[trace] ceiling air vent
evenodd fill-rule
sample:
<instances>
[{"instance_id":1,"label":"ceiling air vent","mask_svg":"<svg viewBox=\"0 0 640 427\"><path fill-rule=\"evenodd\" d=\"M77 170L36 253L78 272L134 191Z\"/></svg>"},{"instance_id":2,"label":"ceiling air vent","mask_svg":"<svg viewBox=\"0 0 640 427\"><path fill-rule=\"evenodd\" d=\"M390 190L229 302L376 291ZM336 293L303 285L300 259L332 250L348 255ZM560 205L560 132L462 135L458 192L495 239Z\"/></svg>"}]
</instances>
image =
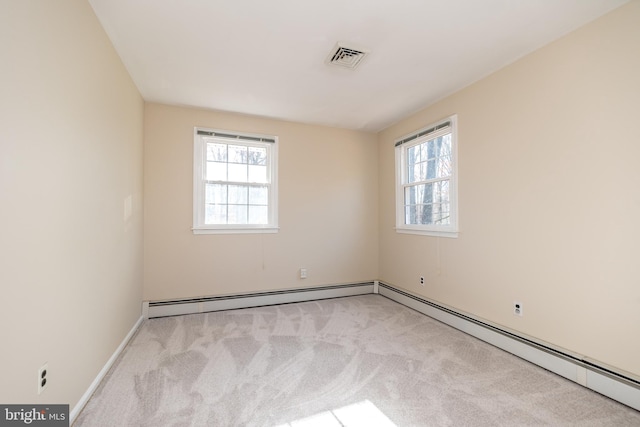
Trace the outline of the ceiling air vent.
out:
<instances>
[{"instance_id":1,"label":"ceiling air vent","mask_svg":"<svg viewBox=\"0 0 640 427\"><path fill-rule=\"evenodd\" d=\"M339 66L344 68L355 69L369 52L366 50L356 47L350 46L340 43L338 43L331 52L327 59L328 64Z\"/></svg>"}]
</instances>

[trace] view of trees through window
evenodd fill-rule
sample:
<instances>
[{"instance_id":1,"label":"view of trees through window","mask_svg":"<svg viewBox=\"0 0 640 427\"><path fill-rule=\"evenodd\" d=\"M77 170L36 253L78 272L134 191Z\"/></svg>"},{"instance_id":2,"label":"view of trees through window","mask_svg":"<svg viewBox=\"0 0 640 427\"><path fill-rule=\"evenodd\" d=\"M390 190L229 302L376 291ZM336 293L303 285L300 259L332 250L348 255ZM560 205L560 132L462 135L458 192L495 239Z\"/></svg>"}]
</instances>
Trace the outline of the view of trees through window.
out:
<instances>
[{"instance_id":1,"label":"view of trees through window","mask_svg":"<svg viewBox=\"0 0 640 427\"><path fill-rule=\"evenodd\" d=\"M205 224L268 224L268 203L269 199L268 172L268 148L242 145L236 145L217 142L210 142L206 144L205 193Z\"/></svg>"},{"instance_id":2,"label":"view of trees through window","mask_svg":"<svg viewBox=\"0 0 640 427\"><path fill-rule=\"evenodd\" d=\"M452 156L451 133L449 133L410 147L406 149L406 184L404 188L405 224L444 225L450 225L450 185L452 173Z\"/></svg>"}]
</instances>

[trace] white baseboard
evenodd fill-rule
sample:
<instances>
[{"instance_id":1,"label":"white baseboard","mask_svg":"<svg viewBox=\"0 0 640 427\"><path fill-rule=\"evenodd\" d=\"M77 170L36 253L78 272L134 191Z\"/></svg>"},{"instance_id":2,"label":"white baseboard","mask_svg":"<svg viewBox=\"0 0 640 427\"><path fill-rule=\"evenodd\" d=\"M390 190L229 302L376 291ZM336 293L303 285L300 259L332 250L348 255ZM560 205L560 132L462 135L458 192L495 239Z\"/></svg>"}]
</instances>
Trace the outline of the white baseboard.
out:
<instances>
[{"instance_id":1,"label":"white baseboard","mask_svg":"<svg viewBox=\"0 0 640 427\"><path fill-rule=\"evenodd\" d=\"M200 298L192 299L144 302L143 306L148 318L152 318L217 311L261 306L282 304L357 295L370 294L374 292L374 282L366 282L309 288L303 288L278 291Z\"/></svg>"},{"instance_id":2,"label":"white baseboard","mask_svg":"<svg viewBox=\"0 0 640 427\"><path fill-rule=\"evenodd\" d=\"M145 317L141 316L137 321L112 355L86 391L70 412L70 421L69 425L73 424L75 420L91 397L114 363L120 355L130 340L142 324Z\"/></svg>"},{"instance_id":3,"label":"white baseboard","mask_svg":"<svg viewBox=\"0 0 640 427\"><path fill-rule=\"evenodd\" d=\"M539 343L528 337L519 336L515 333L445 307L382 282L378 282L379 294L431 317L537 365L608 397L640 411L640 381L621 373L617 373L609 369L590 362L579 356L557 348L552 348L547 344Z\"/></svg>"}]
</instances>

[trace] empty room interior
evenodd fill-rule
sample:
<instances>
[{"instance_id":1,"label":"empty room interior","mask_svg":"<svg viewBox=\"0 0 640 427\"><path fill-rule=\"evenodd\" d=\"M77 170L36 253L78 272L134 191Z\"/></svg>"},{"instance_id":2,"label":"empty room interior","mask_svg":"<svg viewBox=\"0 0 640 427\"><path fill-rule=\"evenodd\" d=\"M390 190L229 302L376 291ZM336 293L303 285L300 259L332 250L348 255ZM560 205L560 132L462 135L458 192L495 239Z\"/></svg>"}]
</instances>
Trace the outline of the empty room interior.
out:
<instances>
[{"instance_id":1,"label":"empty room interior","mask_svg":"<svg viewBox=\"0 0 640 427\"><path fill-rule=\"evenodd\" d=\"M640 0L451 1L227 1L162 4L135 0L3 0L0 6L0 119L0 262L2 350L0 354L0 404L69 404L71 421L106 426L81 415L109 391L104 385L142 344L162 324L182 330L201 317L208 328L243 313L280 322L286 313L302 317L296 333L300 334L307 315L343 315L320 339L330 340L362 325L358 357L397 338L417 379L437 328L458 331L473 347L482 342L497 360L512 352L523 370L539 366L547 379L602 398L618 423L640 421ZM389 373L369 361L353 368L361 385L340 407L357 404L398 426L419 415L420 388L410 397L393 399L409 402L396 416L391 404L367 395L368 386ZM279 419L275 409L254 425L283 425L329 412L338 420L341 414L329 394L289 419ZM426 397L422 408L434 417L423 425L474 425L462 406L436 413ZM251 416L212 420L217 407L204 425L250 424ZM213 357L196 383L180 386L187 397L218 363ZM133 406L142 393L137 379L124 399ZM464 403L490 417L492 409L469 398ZM200 425L191 413L169 425ZM532 418L522 424L551 423L550 418ZM307 336L296 341L320 348ZM46 388L40 383L46 366Z\"/></svg>"}]
</instances>

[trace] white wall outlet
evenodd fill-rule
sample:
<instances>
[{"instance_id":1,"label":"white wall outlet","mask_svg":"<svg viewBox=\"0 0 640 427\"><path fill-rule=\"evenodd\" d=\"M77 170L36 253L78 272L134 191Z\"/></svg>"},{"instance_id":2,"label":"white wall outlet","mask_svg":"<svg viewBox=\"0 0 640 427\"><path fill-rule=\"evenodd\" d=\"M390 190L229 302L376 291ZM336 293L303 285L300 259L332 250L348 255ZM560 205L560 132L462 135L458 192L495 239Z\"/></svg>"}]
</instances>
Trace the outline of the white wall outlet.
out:
<instances>
[{"instance_id":1,"label":"white wall outlet","mask_svg":"<svg viewBox=\"0 0 640 427\"><path fill-rule=\"evenodd\" d=\"M517 316L523 316L523 304L520 302L514 301L513 304L513 314Z\"/></svg>"},{"instance_id":2,"label":"white wall outlet","mask_svg":"<svg viewBox=\"0 0 640 427\"><path fill-rule=\"evenodd\" d=\"M420 277L419 281L420 285L424 286L425 282L424 276L420 276Z\"/></svg>"},{"instance_id":3,"label":"white wall outlet","mask_svg":"<svg viewBox=\"0 0 640 427\"><path fill-rule=\"evenodd\" d=\"M299 272L300 276L300 279L306 279L307 277L307 269L305 268L301 268Z\"/></svg>"},{"instance_id":4,"label":"white wall outlet","mask_svg":"<svg viewBox=\"0 0 640 427\"><path fill-rule=\"evenodd\" d=\"M48 381L48 363L46 363L40 367L38 371L38 395L39 395L46 389Z\"/></svg>"}]
</instances>

